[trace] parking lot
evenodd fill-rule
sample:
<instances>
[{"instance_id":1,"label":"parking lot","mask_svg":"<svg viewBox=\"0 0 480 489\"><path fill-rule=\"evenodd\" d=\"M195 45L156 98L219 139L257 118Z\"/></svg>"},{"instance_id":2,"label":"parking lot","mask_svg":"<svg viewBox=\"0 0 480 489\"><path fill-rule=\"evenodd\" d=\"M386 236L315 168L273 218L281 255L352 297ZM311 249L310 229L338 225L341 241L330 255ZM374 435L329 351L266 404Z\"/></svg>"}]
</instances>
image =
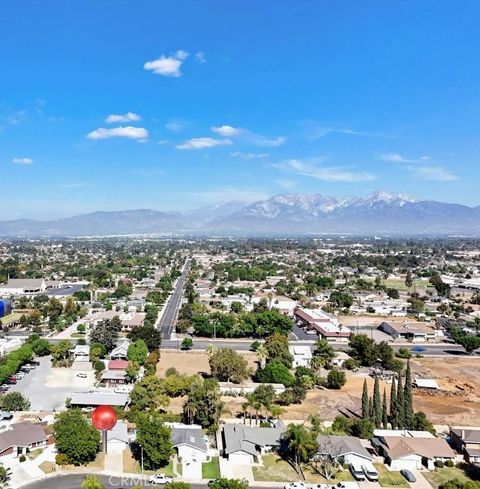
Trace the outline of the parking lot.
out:
<instances>
[{"instance_id":1,"label":"parking lot","mask_svg":"<svg viewBox=\"0 0 480 489\"><path fill-rule=\"evenodd\" d=\"M94 384L94 372L87 372L87 378L81 378L77 376L77 372L70 368L52 368L50 357L43 357L39 359L40 365L33 370L26 374L24 378L19 380L16 385L11 385L8 392L17 391L22 393L31 401L31 410L36 411L51 411L58 410L64 407L66 399L74 392L85 392L91 390Z\"/></svg>"}]
</instances>

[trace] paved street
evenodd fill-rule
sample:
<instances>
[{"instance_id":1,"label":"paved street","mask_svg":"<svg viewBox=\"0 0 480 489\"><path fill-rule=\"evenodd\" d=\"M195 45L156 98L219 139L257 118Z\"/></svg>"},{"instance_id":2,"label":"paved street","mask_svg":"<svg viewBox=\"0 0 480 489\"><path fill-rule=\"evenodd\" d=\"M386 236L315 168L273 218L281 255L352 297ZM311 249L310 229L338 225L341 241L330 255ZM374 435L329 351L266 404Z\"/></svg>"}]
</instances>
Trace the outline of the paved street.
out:
<instances>
[{"instance_id":1,"label":"paved street","mask_svg":"<svg viewBox=\"0 0 480 489\"><path fill-rule=\"evenodd\" d=\"M188 273L190 263L188 258L183 268L181 276L177 280L175 287L166 305L161 318L158 324L158 327L162 333L162 339L170 339L173 332L174 326L181 303L186 277Z\"/></svg>"}]
</instances>

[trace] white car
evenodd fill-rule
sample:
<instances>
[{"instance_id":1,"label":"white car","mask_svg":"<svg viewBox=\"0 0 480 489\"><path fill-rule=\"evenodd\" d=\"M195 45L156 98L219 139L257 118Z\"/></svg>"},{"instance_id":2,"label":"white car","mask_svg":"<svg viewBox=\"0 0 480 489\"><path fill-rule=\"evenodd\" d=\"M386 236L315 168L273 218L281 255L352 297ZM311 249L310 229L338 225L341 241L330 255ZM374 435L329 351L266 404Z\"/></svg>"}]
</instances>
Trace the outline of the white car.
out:
<instances>
[{"instance_id":1,"label":"white car","mask_svg":"<svg viewBox=\"0 0 480 489\"><path fill-rule=\"evenodd\" d=\"M77 377L82 378L87 378L87 374L83 372L81 372L77 374Z\"/></svg>"},{"instance_id":2,"label":"white car","mask_svg":"<svg viewBox=\"0 0 480 489\"><path fill-rule=\"evenodd\" d=\"M293 482L285 484L284 489L306 489L306 485L302 482L300 481L296 481L298 482Z\"/></svg>"},{"instance_id":3,"label":"white car","mask_svg":"<svg viewBox=\"0 0 480 489\"><path fill-rule=\"evenodd\" d=\"M164 474L160 473L153 475L148 479L149 484L166 485L170 483L173 482L173 478Z\"/></svg>"}]
</instances>

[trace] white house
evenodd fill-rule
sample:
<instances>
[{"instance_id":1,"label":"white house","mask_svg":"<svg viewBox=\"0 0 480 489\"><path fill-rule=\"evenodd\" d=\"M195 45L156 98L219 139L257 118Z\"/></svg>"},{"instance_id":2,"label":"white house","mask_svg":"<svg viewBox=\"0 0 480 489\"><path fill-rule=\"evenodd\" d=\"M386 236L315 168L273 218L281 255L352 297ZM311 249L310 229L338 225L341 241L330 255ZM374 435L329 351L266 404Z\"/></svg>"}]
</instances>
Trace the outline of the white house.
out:
<instances>
[{"instance_id":1,"label":"white house","mask_svg":"<svg viewBox=\"0 0 480 489\"><path fill-rule=\"evenodd\" d=\"M318 447L317 456L329 455L332 459L341 463L348 464L361 465L367 461L370 462L374 459L372 456L362 444L361 440L359 438L351 436L339 436L319 435L317 438Z\"/></svg>"},{"instance_id":2,"label":"white house","mask_svg":"<svg viewBox=\"0 0 480 489\"><path fill-rule=\"evenodd\" d=\"M301 366L305 367L309 367L312 359L312 351L310 345L296 345L294 344L289 346L289 351L293 358L292 364L294 368Z\"/></svg>"},{"instance_id":3,"label":"white house","mask_svg":"<svg viewBox=\"0 0 480 489\"><path fill-rule=\"evenodd\" d=\"M130 438L128 432L128 425L123 421L119 420L113 428L107 432L107 443L108 451L113 452L123 452L129 445Z\"/></svg>"},{"instance_id":4,"label":"white house","mask_svg":"<svg viewBox=\"0 0 480 489\"><path fill-rule=\"evenodd\" d=\"M178 456L182 461L184 463L192 461L199 462L203 462L207 461L207 456L208 448L205 435L200 425L187 425L179 423L171 423L172 431L172 445L177 450Z\"/></svg>"}]
</instances>

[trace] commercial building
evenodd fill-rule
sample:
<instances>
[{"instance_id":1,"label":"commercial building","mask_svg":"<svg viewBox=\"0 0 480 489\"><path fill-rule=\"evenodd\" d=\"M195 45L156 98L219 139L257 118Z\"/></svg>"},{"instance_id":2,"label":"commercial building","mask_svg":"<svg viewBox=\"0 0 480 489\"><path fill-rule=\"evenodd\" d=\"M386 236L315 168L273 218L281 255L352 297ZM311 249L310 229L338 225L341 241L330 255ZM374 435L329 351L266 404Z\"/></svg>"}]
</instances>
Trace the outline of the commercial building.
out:
<instances>
[{"instance_id":1,"label":"commercial building","mask_svg":"<svg viewBox=\"0 0 480 489\"><path fill-rule=\"evenodd\" d=\"M326 313L320 309L297 308L294 313L295 320L298 326L304 327L308 330L312 330L316 331L318 335L325 339L333 341L334 340L348 341L351 334L350 328L341 325L336 317Z\"/></svg>"},{"instance_id":2,"label":"commercial building","mask_svg":"<svg viewBox=\"0 0 480 489\"><path fill-rule=\"evenodd\" d=\"M8 279L7 284L0 285L0 296L21 295L26 295L42 293L46 291L47 287L45 280L41 278L35 279L25 279Z\"/></svg>"}]
</instances>

